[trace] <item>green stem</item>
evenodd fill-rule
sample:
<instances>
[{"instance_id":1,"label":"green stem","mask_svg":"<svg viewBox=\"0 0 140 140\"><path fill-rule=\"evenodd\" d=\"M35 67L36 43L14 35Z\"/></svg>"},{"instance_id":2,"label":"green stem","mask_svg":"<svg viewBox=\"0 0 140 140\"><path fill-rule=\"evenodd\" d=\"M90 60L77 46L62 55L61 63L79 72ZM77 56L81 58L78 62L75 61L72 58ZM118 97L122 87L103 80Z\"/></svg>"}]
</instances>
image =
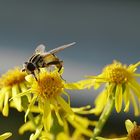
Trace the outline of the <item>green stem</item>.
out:
<instances>
[{"instance_id":1,"label":"green stem","mask_svg":"<svg viewBox=\"0 0 140 140\"><path fill-rule=\"evenodd\" d=\"M112 110L113 112L114 105L114 101L115 101L113 97L114 96L110 97L102 113L96 126L93 133L93 138L92 136L91 140L96 140L96 137L99 136L104 126L108 119L111 114Z\"/></svg>"}]
</instances>

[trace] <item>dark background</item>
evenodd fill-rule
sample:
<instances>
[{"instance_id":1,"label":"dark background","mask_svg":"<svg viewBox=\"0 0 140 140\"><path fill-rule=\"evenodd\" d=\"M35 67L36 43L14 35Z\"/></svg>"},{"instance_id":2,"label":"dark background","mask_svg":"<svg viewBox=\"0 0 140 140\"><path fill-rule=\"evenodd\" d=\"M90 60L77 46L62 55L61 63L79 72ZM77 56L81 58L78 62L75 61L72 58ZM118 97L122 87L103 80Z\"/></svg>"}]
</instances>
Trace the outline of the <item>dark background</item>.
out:
<instances>
[{"instance_id":1,"label":"dark background","mask_svg":"<svg viewBox=\"0 0 140 140\"><path fill-rule=\"evenodd\" d=\"M26 61L33 52L37 45L41 43L45 44L47 46L46 50L48 50L67 43L76 42L76 45L61 52L57 55L64 61L65 72L63 77L68 81L77 81L83 79L85 75L94 75L100 73L103 67L107 64L111 63L115 59L127 64L135 63L140 60L140 9L140 2L135 0L131 1L123 0L112 1L86 0L49 0L29 0L31 1L23 0L10 0L12 1L4 0L6 1L0 0L0 72L1 74L14 67L15 66L22 66L23 62ZM23 123L23 114L18 114L15 110L11 110L9 118L3 118L0 115L0 132L11 131L14 133L11 140L22 140L21 136L16 136L18 126ZM71 97L72 106L79 106L89 104L93 104L93 99L97 92L92 90L88 91L86 91L70 93ZM109 132L115 132L115 128L118 132L123 133L120 128L124 129L124 120L127 118L133 118L133 112L126 114L125 113L119 114L114 113L107 124L107 127L113 127ZM28 139L28 136L22 139ZM118 122L116 126L116 121Z\"/></svg>"}]
</instances>

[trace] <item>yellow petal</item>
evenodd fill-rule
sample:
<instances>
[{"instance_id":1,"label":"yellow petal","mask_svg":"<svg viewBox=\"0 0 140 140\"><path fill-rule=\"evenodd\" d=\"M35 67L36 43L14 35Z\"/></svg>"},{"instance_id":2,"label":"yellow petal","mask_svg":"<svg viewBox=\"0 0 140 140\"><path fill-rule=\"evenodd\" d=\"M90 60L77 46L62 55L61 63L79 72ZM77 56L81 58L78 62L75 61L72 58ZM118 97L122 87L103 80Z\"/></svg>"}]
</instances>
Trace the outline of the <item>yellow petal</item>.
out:
<instances>
[{"instance_id":1,"label":"yellow petal","mask_svg":"<svg viewBox=\"0 0 140 140\"><path fill-rule=\"evenodd\" d=\"M137 103L137 102L133 94L130 95L134 109L134 112L135 116L138 116L140 112L139 113L139 109Z\"/></svg>"},{"instance_id":2,"label":"yellow petal","mask_svg":"<svg viewBox=\"0 0 140 140\"><path fill-rule=\"evenodd\" d=\"M130 93L128 85L126 84L125 90L123 95L124 97L124 106L125 104L124 112L128 112L129 111L130 101Z\"/></svg>"},{"instance_id":3,"label":"yellow petal","mask_svg":"<svg viewBox=\"0 0 140 140\"><path fill-rule=\"evenodd\" d=\"M65 85L65 89L73 89L77 90L82 89L78 84L74 83L66 83Z\"/></svg>"},{"instance_id":4,"label":"yellow petal","mask_svg":"<svg viewBox=\"0 0 140 140\"><path fill-rule=\"evenodd\" d=\"M4 93L1 89L0 92L0 100L1 98L0 103L0 111L2 111L4 102L5 96L5 91Z\"/></svg>"},{"instance_id":5,"label":"yellow petal","mask_svg":"<svg viewBox=\"0 0 140 140\"><path fill-rule=\"evenodd\" d=\"M51 113L50 102L46 100L43 105L44 105L43 108L44 106L43 111L43 121L45 129L45 130L50 131L51 126L52 122Z\"/></svg>"},{"instance_id":6,"label":"yellow petal","mask_svg":"<svg viewBox=\"0 0 140 140\"><path fill-rule=\"evenodd\" d=\"M93 85L94 89L98 89L101 85L102 84L107 82L105 77L104 74L101 74L97 76L87 76L85 77L89 78L89 87L87 84L87 88L91 88Z\"/></svg>"},{"instance_id":7,"label":"yellow petal","mask_svg":"<svg viewBox=\"0 0 140 140\"><path fill-rule=\"evenodd\" d=\"M9 99L10 100L15 100L13 99L18 98L22 96L26 95L30 93L32 93L32 92L29 88L27 91L20 93L16 95Z\"/></svg>"},{"instance_id":8,"label":"yellow petal","mask_svg":"<svg viewBox=\"0 0 140 140\"><path fill-rule=\"evenodd\" d=\"M38 106L34 105L30 108L30 110L31 112L36 113L42 113L42 111Z\"/></svg>"},{"instance_id":9,"label":"yellow petal","mask_svg":"<svg viewBox=\"0 0 140 140\"><path fill-rule=\"evenodd\" d=\"M65 124L63 122L58 111L55 107L54 110L55 108L55 113L58 120L58 123L62 126Z\"/></svg>"},{"instance_id":10,"label":"yellow petal","mask_svg":"<svg viewBox=\"0 0 140 140\"><path fill-rule=\"evenodd\" d=\"M2 112L4 116L8 116L9 112L9 92L5 92L4 106L4 107L2 111Z\"/></svg>"},{"instance_id":11,"label":"yellow petal","mask_svg":"<svg viewBox=\"0 0 140 140\"><path fill-rule=\"evenodd\" d=\"M127 69L132 72L135 72L137 68L140 64L140 61L135 64L133 64L129 65Z\"/></svg>"},{"instance_id":12,"label":"yellow petal","mask_svg":"<svg viewBox=\"0 0 140 140\"><path fill-rule=\"evenodd\" d=\"M0 140L4 140L10 137L11 135L12 137L12 133L11 132L7 132L1 135L0 136Z\"/></svg>"},{"instance_id":13,"label":"yellow petal","mask_svg":"<svg viewBox=\"0 0 140 140\"><path fill-rule=\"evenodd\" d=\"M15 102L15 107L16 107L18 111L22 111L21 101L21 97L16 97L18 98L13 98L14 104ZM13 97L18 95L19 93L19 89L18 85L14 85L12 88L12 95Z\"/></svg>"},{"instance_id":14,"label":"yellow petal","mask_svg":"<svg viewBox=\"0 0 140 140\"><path fill-rule=\"evenodd\" d=\"M56 138L56 140L70 140L69 136L68 136L63 132L62 132L58 134Z\"/></svg>"},{"instance_id":15,"label":"yellow petal","mask_svg":"<svg viewBox=\"0 0 140 140\"><path fill-rule=\"evenodd\" d=\"M65 84L65 88L68 89L80 90L88 88L88 89L92 87L93 87L93 83L96 83L94 81L96 80L93 79L85 79L87 80L82 80L77 82L71 83L67 83Z\"/></svg>"},{"instance_id":16,"label":"yellow petal","mask_svg":"<svg viewBox=\"0 0 140 140\"><path fill-rule=\"evenodd\" d=\"M79 114L90 114L90 110L88 110L92 107L89 105L86 106L77 108L72 108L72 111Z\"/></svg>"},{"instance_id":17,"label":"yellow petal","mask_svg":"<svg viewBox=\"0 0 140 140\"><path fill-rule=\"evenodd\" d=\"M19 134L23 134L27 131L34 131L35 129L35 128L32 122L30 121L22 125L19 129Z\"/></svg>"},{"instance_id":18,"label":"yellow petal","mask_svg":"<svg viewBox=\"0 0 140 140\"><path fill-rule=\"evenodd\" d=\"M54 109L57 119L58 119L58 123L62 126L64 126L64 123L59 113L59 108L58 104L57 104L55 99L52 99L51 101L53 109Z\"/></svg>"},{"instance_id":19,"label":"yellow petal","mask_svg":"<svg viewBox=\"0 0 140 140\"><path fill-rule=\"evenodd\" d=\"M86 128L87 128L89 124L89 120L85 117L81 117L77 115L75 115L74 120L80 124L81 126L82 128L82 126Z\"/></svg>"},{"instance_id":20,"label":"yellow petal","mask_svg":"<svg viewBox=\"0 0 140 140\"><path fill-rule=\"evenodd\" d=\"M63 129L64 129L65 134L70 135L70 131L68 121L64 119L63 121L64 121Z\"/></svg>"},{"instance_id":21,"label":"yellow petal","mask_svg":"<svg viewBox=\"0 0 140 140\"><path fill-rule=\"evenodd\" d=\"M110 84L106 86L107 90L107 98L111 97L109 96L113 94L114 86L115 88L115 83L110 83Z\"/></svg>"},{"instance_id":22,"label":"yellow petal","mask_svg":"<svg viewBox=\"0 0 140 140\"><path fill-rule=\"evenodd\" d=\"M31 134L30 139L28 140L37 140L42 130L42 126L41 125L38 129L37 127L35 134Z\"/></svg>"},{"instance_id":23,"label":"yellow petal","mask_svg":"<svg viewBox=\"0 0 140 140\"><path fill-rule=\"evenodd\" d=\"M73 115L74 114L72 110L68 104L62 97L58 96L57 99L58 102L64 111L68 113L68 115Z\"/></svg>"},{"instance_id":24,"label":"yellow petal","mask_svg":"<svg viewBox=\"0 0 140 140\"><path fill-rule=\"evenodd\" d=\"M97 97L95 100L95 108L91 109L91 111L89 112L96 114L94 115L99 115L103 110L107 102L107 90L103 90Z\"/></svg>"},{"instance_id":25,"label":"yellow petal","mask_svg":"<svg viewBox=\"0 0 140 140\"><path fill-rule=\"evenodd\" d=\"M9 97L11 97L11 88L7 87L9 88L5 87L1 89L0 92L0 111L4 110L3 109L3 107L5 100L5 94L8 94Z\"/></svg>"},{"instance_id":26,"label":"yellow petal","mask_svg":"<svg viewBox=\"0 0 140 140\"><path fill-rule=\"evenodd\" d=\"M27 91L27 88L25 84L23 83L25 82L23 82L19 84L20 86L21 91L23 92Z\"/></svg>"},{"instance_id":27,"label":"yellow petal","mask_svg":"<svg viewBox=\"0 0 140 140\"><path fill-rule=\"evenodd\" d=\"M26 111L24 119L25 123L27 118L27 117L33 105L34 105L37 98L37 96L34 96L31 101L27 110Z\"/></svg>"},{"instance_id":28,"label":"yellow petal","mask_svg":"<svg viewBox=\"0 0 140 140\"><path fill-rule=\"evenodd\" d=\"M128 84L134 92L139 99L140 97L140 86L135 80L131 80Z\"/></svg>"},{"instance_id":29,"label":"yellow petal","mask_svg":"<svg viewBox=\"0 0 140 140\"><path fill-rule=\"evenodd\" d=\"M19 84L22 94L23 93L27 91L28 91L27 84L26 86L25 82L23 82ZM28 99L28 101L31 101L31 94L26 94L26 95Z\"/></svg>"},{"instance_id":30,"label":"yellow petal","mask_svg":"<svg viewBox=\"0 0 140 140\"><path fill-rule=\"evenodd\" d=\"M127 132L130 133L130 132L134 127L134 125L129 119L125 121L125 124Z\"/></svg>"},{"instance_id":31,"label":"yellow petal","mask_svg":"<svg viewBox=\"0 0 140 140\"><path fill-rule=\"evenodd\" d=\"M29 75L28 74L25 78L27 82L28 81L30 83L32 83L34 80L34 78L32 74Z\"/></svg>"},{"instance_id":32,"label":"yellow petal","mask_svg":"<svg viewBox=\"0 0 140 140\"><path fill-rule=\"evenodd\" d=\"M121 86L120 84L116 86L115 99L115 107L118 114L121 110L122 106L122 84Z\"/></svg>"},{"instance_id":33,"label":"yellow petal","mask_svg":"<svg viewBox=\"0 0 140 140\"><path fill-rule=\"evenodd\" d=\"M138 73L134 73L135 78L136 77L140 77L140 74Z\"/></svg>"},{"instance_id":34,"label":"yellow petal","mask_svg":"<svg viewBox=\"0 0 140 140\"><path fill-rule=\"evenodd\" d=\"M83 127L82 128L81 123L77 122L69 117L68 118L68 119L71 125L77 129L78 131L87 136L90 137L93 135L93 132L86 128L87 127Z\"/></svg>"},{"instance_id":35,"label":"yellow petal","mask_svg":"<svg viewBox=\"0 0 140 140\"><path fill-rule=\"evenodd\" d=\"M63 91L63 92L67 97L68 99L68 103L70 107L70 96L67 92Z\"/></svg>"},{"instance_id":36,"label":"yellow petal","mask_svg":"<svg viewBox=\"0 0 140 140\"><path fill-rule=\"evenodd\" d=\"M84 138L79 130L76 129L73 133L72 138L72 139L76 140L80 140L78 139L82 140L84 139Z\"/></svg>"},{"instance_id":37,"label":"yellow petal","mask_svg":"<svg viewBox=\"0 0 140 140\"><path fill-rule=\"evenodd\" d=\"M33 118L34 120L31 119L31 120L23 124L19 129L19 134L23 134L27 131L35 131L36 128L39 122L41 121L42 117L43 116L39 115ZM34 121L34 122L33 123L33 121Z\"/></svg>"}]
</instances>

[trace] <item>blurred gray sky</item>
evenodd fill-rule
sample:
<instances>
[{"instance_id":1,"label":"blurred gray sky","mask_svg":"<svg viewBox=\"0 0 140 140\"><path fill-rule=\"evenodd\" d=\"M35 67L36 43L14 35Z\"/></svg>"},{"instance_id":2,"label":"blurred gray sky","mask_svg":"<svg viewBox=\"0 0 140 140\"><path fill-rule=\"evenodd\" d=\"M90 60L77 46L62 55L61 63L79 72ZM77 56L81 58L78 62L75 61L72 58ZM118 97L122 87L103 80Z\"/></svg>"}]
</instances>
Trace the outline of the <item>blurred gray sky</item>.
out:
<instances>
[{"instance_id":1,"label":"blurred gray sky","mask_svg":"<svg viewBox=\"0 0 140 140\"><path fill-rule=\"evenodd\" d=\"M76 45L61 52L57 55L64 61L64 68L65 66L64 78L68 81L76 81L84 78L84 75L93 75L99 73L103 67L107 64L111 63L115 59L119 60L127 64L134 63L140 60L140 1L131 1L119 0L115 1L83 0L58 0L29 0L31 1L23 0L10 0L12 1L4 0L0 0L0 72L3 73L9 69L17 65L22 66L22 63L27 60L30 55L31 55L38 44L43 43L48 46L45 50L49 50L58 46L76 41ZM92 101L91 95L93 96L90 90L86 95L84 94L77 93L77 96L72 96L72 100L84 102L86 100Z\"/></svg>"}]
</instances>

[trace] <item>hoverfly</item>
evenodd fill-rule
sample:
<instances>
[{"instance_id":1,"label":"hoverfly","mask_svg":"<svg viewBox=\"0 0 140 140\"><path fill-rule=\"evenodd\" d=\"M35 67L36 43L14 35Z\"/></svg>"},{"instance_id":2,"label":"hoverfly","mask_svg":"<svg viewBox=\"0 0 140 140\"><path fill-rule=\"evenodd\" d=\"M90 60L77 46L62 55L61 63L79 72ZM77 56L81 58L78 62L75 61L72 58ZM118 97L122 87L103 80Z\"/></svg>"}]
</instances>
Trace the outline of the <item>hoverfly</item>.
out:
<instances>
[{"instance_id":1,"label":"hoverfly","mask_svg":"<svg viewBox=\"0 0 140 140\"><path fill-rule=\"evenodd\" d=\"M41 44L38 46L37 47L35 50L34 54L30 57L28 61L23 64L23 68L22 71L26 71L28 75L29 74L33 74L37 81L37 79L35 75L35 70L39 71L38 72L40 71L39 68L50 67L48 66L54 65L58 68L58 72L60 71L63 65L63 61L59 60L59 59L55 54L60 51L65 49L66 48L67 48L75 44L75 42L72 43L60 46L47 52L45 50L45 46L42 44Z\"/></svg>"}]
</instances>

